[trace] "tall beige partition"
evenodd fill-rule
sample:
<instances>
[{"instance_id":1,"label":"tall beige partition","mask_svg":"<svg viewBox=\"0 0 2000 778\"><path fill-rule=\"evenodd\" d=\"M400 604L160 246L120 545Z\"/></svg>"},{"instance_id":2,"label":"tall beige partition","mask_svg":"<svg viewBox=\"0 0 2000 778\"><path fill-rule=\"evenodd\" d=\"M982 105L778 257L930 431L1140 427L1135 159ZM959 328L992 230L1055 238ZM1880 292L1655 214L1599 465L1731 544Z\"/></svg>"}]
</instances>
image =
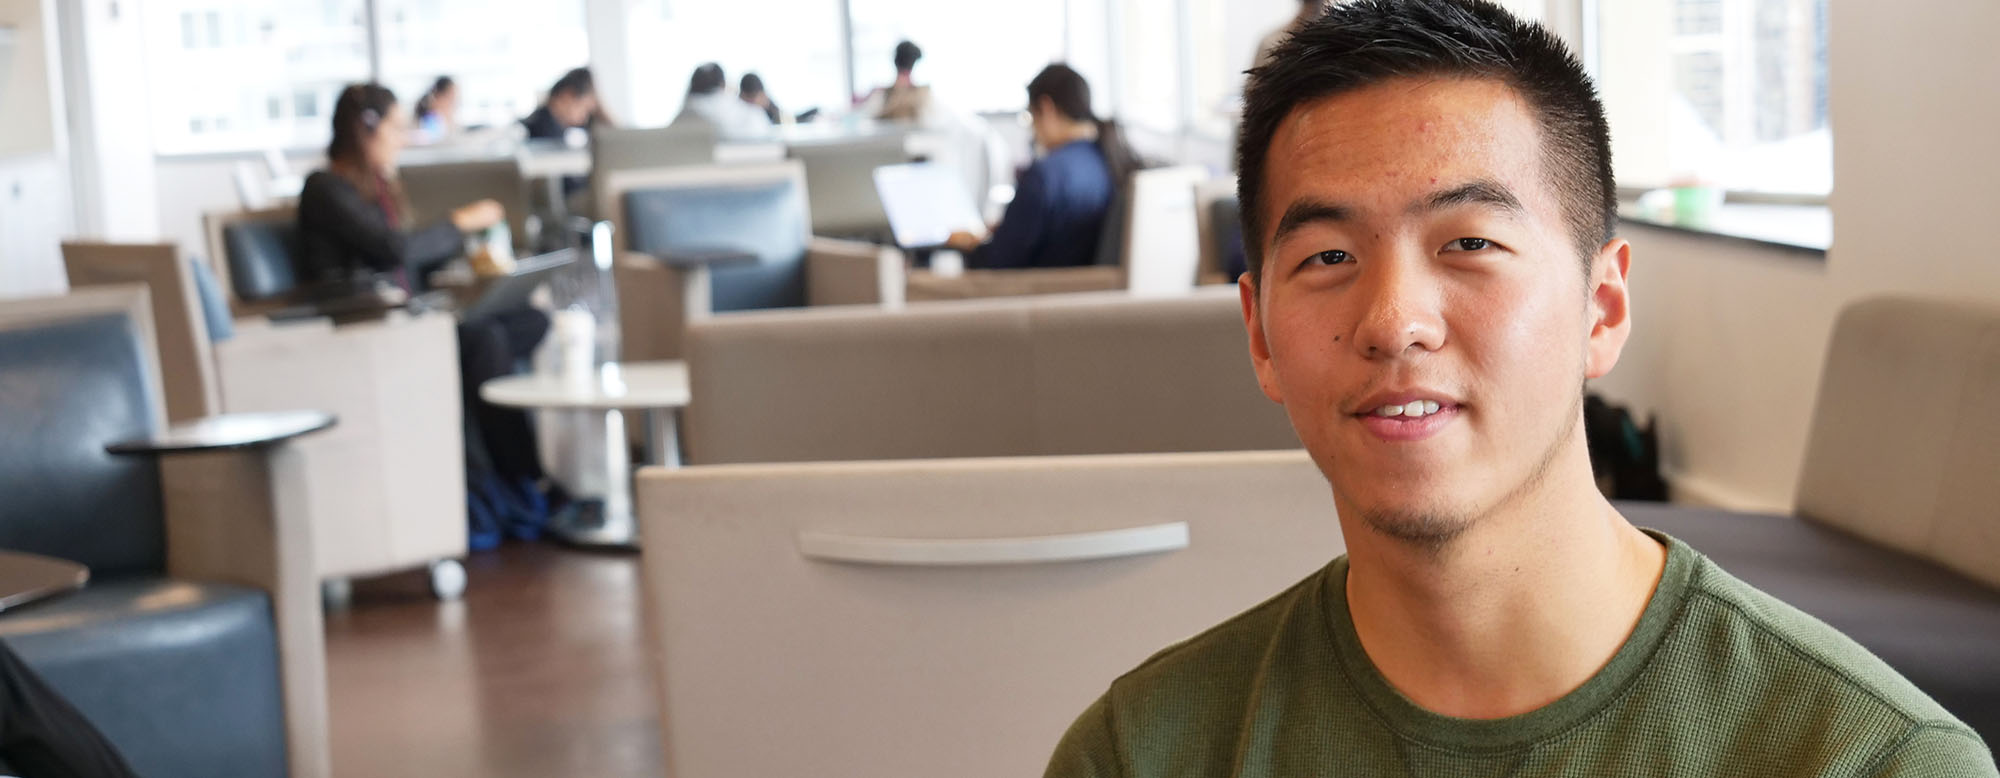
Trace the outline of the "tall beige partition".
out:
<instances>
[{"instance_id":1,"label":"tall beige partition","mask_svg":"<svg viewBox=\"0 0 2000 778\"><path fill-rule=\"evenodd\" d=\"M1222 453L730 466L644 471L640 480L647 615L660 688L668 774L682 778L753 776L1014 778L1038 775L1066 727L1113 679L1157 651L1271 597L1344 551L1328 486L1303 452Z\"/></svg>"}]
</instances>

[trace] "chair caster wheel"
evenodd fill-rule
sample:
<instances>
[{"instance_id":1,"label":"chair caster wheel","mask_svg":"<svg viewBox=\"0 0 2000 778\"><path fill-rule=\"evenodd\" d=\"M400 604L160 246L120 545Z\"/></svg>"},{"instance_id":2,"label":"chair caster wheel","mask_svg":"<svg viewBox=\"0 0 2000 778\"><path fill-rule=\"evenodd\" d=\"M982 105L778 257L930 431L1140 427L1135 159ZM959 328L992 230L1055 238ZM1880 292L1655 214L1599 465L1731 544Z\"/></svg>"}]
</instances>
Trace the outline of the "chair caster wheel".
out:
<instances>
[{"instance_id":1,"label":"chair caster wheel","mask_svg":"<svg viewBox=\"0 0 2000 778\"><path fill-rule=\"evenodd\" d=\"M461 562L455 559L446 559L431 563L429 568L431 593L440 601L456 601L462 597L467 587L467 574Z\"/></svg>"},{"instance_id":2,"label":"chair caster wheel","mask_svg":"<svg viewBox=\"0 0 2000 778\"><path fill-rule=\"evenodd\" d=\"M334 610L345 608L350 604L352 596L352 588L351 581L346 578L333 578L322 581L321 586L322 604L325 609Z\"/></svg>"}]
</instances>

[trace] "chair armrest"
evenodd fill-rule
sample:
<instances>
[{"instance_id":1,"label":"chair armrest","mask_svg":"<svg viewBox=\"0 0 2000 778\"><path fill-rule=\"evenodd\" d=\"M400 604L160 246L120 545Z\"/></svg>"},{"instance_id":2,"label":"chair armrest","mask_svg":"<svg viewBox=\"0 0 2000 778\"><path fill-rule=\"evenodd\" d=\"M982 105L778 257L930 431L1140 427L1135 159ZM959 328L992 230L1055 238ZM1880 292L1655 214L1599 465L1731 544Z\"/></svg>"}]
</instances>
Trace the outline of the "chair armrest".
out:
<instances>
[{"instance_id":1,"label":"chair armrest","mask_svg":"<svg viewBox=\"0 0 2000 778\"><path fill-rule=\"evenodd\" d=\"M913 301L982 298L1113 290L1125 288L1124 268L1106 265L1079 267L1043 268L1008 270L971 270L955 276L947 276L925 271L912 271L908 280L908 298Z\"/></svg>"},{"instance_id":2,"label":"chair armrest","mask_svg":"<svg viewBox=\"0 0 2000 778\"><path fill-rule=\"evenodd\" d=\"M809 305L880 305L890 307L900 306L905 300L905 262L900 250L862 242L815 238L808 247L806 273Z\"/></svg>"},{"instance_id":3,"label":"chair armrest","mask_svg":"<svg viewBox=\"0 0 2000 778\"><path fill-rule=\"evenodd\" d=\"M336 423L336 416L322 411L290 411L269 413L243 413L212 416L173 426L164 432L151 438L130 440L107 445L108 453L124 455L145 454L164 455L230 449L254 448L279 444L291 439L330 428Z\"/></svg>"},{"instance_id":4,"label":"chair armrest","mask_svg":"<svg viewBox=\"0 0 2000 778\"><path fill-rule=\"evenodd\" d=\"M227 582L266 590L270 596L278 643L290 778L325 778L331 774L323 616L305 485L305 463L298 449L281 441L264 445L194 451L160 457L166 524L167 569L170 577Z\"/></svg>"},{"instance_id":5,"label":"chair armrest","mask_svg":"<svg viewBox=\"0 0 2000 778\"><path fill-rule=\"evenodd\" d=\"M707 316L709 299L706 273L671 267L651 255L628 251L617 258L613 267L613 278L619 303L621 360L630 361L651 361L679 359L682 353L682 334L690 316Z\"/></svg>"}]
</instances>

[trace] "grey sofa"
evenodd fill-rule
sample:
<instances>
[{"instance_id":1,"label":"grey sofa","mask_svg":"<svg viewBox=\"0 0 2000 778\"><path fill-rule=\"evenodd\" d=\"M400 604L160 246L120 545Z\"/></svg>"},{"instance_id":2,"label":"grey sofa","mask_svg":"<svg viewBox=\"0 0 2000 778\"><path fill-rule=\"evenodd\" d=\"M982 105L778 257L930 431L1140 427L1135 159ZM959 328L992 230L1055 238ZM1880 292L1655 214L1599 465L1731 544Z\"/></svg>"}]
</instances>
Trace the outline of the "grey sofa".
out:
<instances>
[{"instance_id":1,"label":"grey sofa","mask_svg":"<svg viewBox=\"0 0 2000 778\"><path fill-rule=\"evenodd\" d=\"M166 459L108 454L106 445L158 434L164 418L146 291L130 286L96 289L62 298L0 303L0 495L0 548L70 560L90 567L92 582L84 589L0 614L0 636L119 749L138 773L154 778L214 776L326 776L324 651L308 528L283 506L295 498L296 460L284 446L181 455Z\"/></svg>"}]
</instances>

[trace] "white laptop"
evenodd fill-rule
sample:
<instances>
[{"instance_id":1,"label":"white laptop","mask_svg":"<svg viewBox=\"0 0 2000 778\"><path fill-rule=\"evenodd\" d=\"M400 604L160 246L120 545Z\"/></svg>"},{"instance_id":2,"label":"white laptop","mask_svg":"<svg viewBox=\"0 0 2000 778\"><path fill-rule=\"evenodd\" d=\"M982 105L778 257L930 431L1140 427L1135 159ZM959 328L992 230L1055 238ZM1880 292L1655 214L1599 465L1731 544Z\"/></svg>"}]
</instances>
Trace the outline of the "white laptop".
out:
<instances>
[{"instance_id":1,"label":"white laptop","mask_svg":"<svg viewBox=\"0 0 2000 778\"><path fill-rule=\"evenodd\" d=\"M982 235L985 230L977 208L963 184L950 169L935 163L912 163L877 167L873 173L876 188L896 243L904 249L925 249L942 247L953 232L960 230Z\"/></svg>"}]
</instances>

